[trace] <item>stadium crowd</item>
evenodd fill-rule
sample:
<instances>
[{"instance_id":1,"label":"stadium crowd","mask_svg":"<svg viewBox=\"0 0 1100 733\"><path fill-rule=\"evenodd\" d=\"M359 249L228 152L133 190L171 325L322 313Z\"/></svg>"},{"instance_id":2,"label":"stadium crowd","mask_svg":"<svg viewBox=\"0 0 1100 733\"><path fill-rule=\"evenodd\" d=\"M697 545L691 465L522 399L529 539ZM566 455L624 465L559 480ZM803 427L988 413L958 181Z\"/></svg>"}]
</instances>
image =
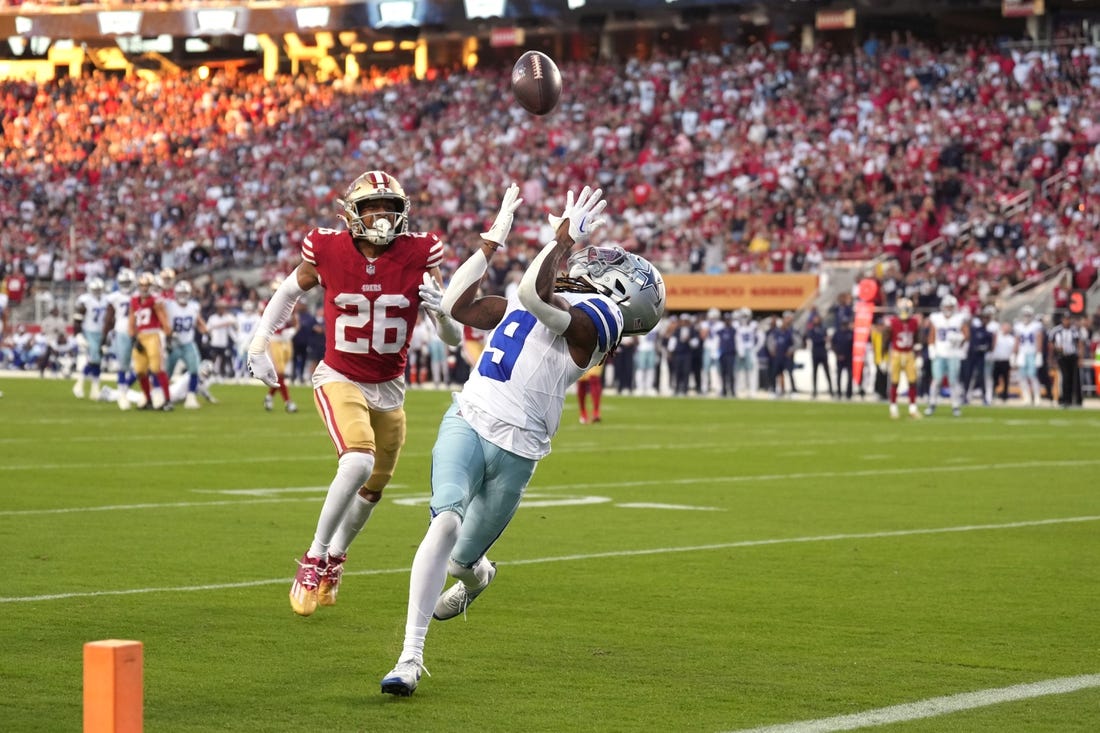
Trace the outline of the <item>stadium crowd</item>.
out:
<instances>
[{"instance_id":1,"label":"stadium crowd","mask_svg":"<svg viewBox=\"0 0 1100 733\"><path fill-rule=\"evenodd\" d=\"M532 118L508 100L506 74L500 68L438 74L423 82L396 75L385 84L321 83L304 76L267 81L254 74L148 79L94 75L39 85L18 80L0 83L0 278L12 302L59 282L114 277L122 267L153 272L168 268L194 276L232 266L263 266L265 282L288 272L298 260L300 238L333 204L349 181L365 169L382 166L396 174L412 197L416 228L438 233L450 247L444 273L459 263L468 243L492 218L497 190L511 178L520 183L524 201L506 257L491 275L503 292L546 238L546 191L566 189L573 180L597 180L607 191L613 222L603 237L647 256L666 272L814 272L826 259L891 257L880 275L887 307L901 290L914 292L926 309L951 292L975 314L1005 288L1052 267L1071 265L1071 286L1088 287L1097 277L1100 223L1100 63L1095 46L1068 43L1040 51L1013 50L984 41L940 48L899 36L888 42L870 40L854 52L727 47L720 53L687 52L619 63L562 63L565 91L558 111L546 118ZM235 307L260 297L237 280L204 280L198 294L207 315L223 300ZM938 238L941 243L926 267L910 268L913 250Z\"/></svg>"},{"instance_id":2,"label":"stadium crowd","mask_svg":"<svg viewBox=\"0 0 1100 733\"><path fill-rule=\"evenodd\" d=\"M1072 262L1084 280L1095 276L1100 208L1095 204L1100 152L1100 63L1092 45L1026 53L985 45L935 49L917 42L898 40L844 53L728 48L724 55L696 53L615 64L563 63L566 85L559 112L540 120L509 103L506 75L498 68L440 75L432 81L407 80L375 88L282 77L270 84L257 75L126 79L95 75L43 85L8 81L0 85L3 144L0 267L35 281L113 275L119 267L188 269L219 264L273 263L285 272L297 258L299 237L359 171L384 163L412 193L418 225L451 243L453 267L468 239L491 216L492 193L511 177L521 183L525 203L512 259L523 262L545 237L545 191L560 189L566 181L596 179L607 189L617 224L606 235L651 258L666 271L813 271L824 258L894 254L905 274L912 249L941 235L959 242L940 251L936 266L962 290L978 280L1013 283L1059 262ZM1004 202L1029 191L1039 192L1028 209L1004 215ZM1061 173L1060 185L1042 192L1042 182Z\"/></svg>"}]
</instances>

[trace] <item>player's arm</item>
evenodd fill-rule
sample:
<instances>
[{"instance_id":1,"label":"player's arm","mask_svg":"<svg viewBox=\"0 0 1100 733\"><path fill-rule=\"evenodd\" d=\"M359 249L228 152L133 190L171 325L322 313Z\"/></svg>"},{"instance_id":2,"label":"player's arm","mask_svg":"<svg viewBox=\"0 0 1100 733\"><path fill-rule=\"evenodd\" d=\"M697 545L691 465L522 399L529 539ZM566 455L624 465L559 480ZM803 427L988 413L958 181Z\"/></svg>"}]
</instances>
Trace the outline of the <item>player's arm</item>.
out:
<instances>
[{"instance_id":1,"label":"player's arm","mask_svg":"<svg viewBox=\"0 0 1100 733\"><path fill-rule=\"evenodd\" d=\"M462 339L462 328L456 321L443 312L441 304L443 295L442 276L439 266L435 266L429 269L423 276L423 283L419 290L421 301L421 309L426 317L430 320L442 341L450 346L458 346Z\"/></svg>"},{"instance_id":2,"label":"player's arm","mask_svg":"<svg viewBox=\"0 0 1100 733\"><path fill-rule=\"evenodd\" d=\"M506 299L498 296L478 296L478 288L488 268L488 264L495 251L505 244L512 223L514 212L522 201L518 196L518 186L513 183L506 189L498 215L489 230L481 234L480 247L453 273L450 284L440 300L440 312L446 317L477 329L487 330L496 326L504 315L507 305Z\"/></svg>"},{"instance_id":3,"label":"player's arm","mask_svg":"<svg viewBox=\"0 0 1100 733\"><path fill-rule=\"evenodd\" d=\"M553 292L553 284L563 261L568 255L574 242L568 234L568 221L563 221L558 227L555 240L545 246L520 281L518 295L525 308L550 330L564 337L568 343L573 360L580 366L587 366L598 343L596 327L590 316L580 309L570 307L568 302Z\"/></svg>"},{"instance_id":4,"label":"player's arm","mask_svg":"<svg viewBox=\"0 0 1100 733\"><path fill-rule=\"evenodd\" d=\"M267 350L269 340L276 330L288 322L293 315L296 304L303 294L319 284L321 278L314 265L303 260L275 291L264 310L248 348L248 365L253 376L271 387L279 387L279 378Z\"/></svg>"},{"instance_id":5,"label":"player's arm","mask_svg":"<svg viewBox=\"0 0 1100 733\"><path fill-rule=\"evenodd\" d=\"M575 199L571 190L568 194L564 211L561 217L551 215L550 222L555 228L555 239L546 245L533 261L519 283L518 296L525 308L550 330L566 339L574 362L581 366L587 366L598 343L597 326L585 311L571 307L567 301L554 293L554 284L558 274L574 243L587 236L604 221L599 217L606 205L600 189L591 190L587 185Z\"/></svg>"},{"instance_id":6,"label":"player's arm","mask_svg":"<svg viewBox=\"0 0 1100 733\"><path fill-rule=\"evenodd\" d=\"M73 318L73 326L74 334L81 334L83 321L86 315L86 306L82 303L78 303L74 309Z\"/></svg>"},{"instance_id":7,"label":"player's arm","mask_svg":"<svg viewBox=\"0 0 1100 733\"><path fill-rule=\"evenodd\" d=\"M197 332L204 335L209 335L209 329L204 319L199 315L196 319L195 327Z\"/></svg>"}]
</instances>

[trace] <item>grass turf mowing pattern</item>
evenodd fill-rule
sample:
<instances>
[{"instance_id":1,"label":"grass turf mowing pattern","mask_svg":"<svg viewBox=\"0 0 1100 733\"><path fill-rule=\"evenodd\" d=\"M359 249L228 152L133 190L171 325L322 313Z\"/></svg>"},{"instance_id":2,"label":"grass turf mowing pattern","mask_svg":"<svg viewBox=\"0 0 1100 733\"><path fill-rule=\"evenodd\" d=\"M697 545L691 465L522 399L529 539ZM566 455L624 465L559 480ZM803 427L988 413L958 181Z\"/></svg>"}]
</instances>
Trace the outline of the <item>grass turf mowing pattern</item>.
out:
<instances>
[{"instance_id":1,"label":"grass turf mowing pattern","mask_svg":"<svg viewBox=\"0 0 1100 733\"><path fill-rule=\"evenodd\" d=\"M1100 515L1095 496L1097 413L973 408L963 417L890 422L883 405L606 398L603 423L581 427L571 398L553 452L537 469L525 505L491 554L501 572L466 619L431 625L425 662L432 673L409 701L382 696L377 685L401 651L409 566L425 527L430 447L449 396L440 392L410 392L408 440L392 486L352 551L339 604L305 620L293 616L286 598L294 562L308 543L336 460L316 414L264 412L261 387L214 387L223 404L173 413L121 413L112 405L75 401L64 381L4 380L0 432L0 545L6 549L9 572L0 607L4 668L0 676L0 731L66 731L80 728L82 643L101 638L133 638L145 642L145 727L158 731L397 731L726 730L845 714L937 696L1100 671L1100 634L1095 623L1100 521L887 536L832 537ZM889 726L898 731L1094 731L1100 691L1086 690ZM163 591L28 602L10 598L151 588ZM184 591L173 588L271 581L247 587ZM627 507L638 503L707 507L710 511ZM298 404L309 404L309 390L295 389ZM243 489L297 489L241 495Z\"/></svg>"}]
</instances>

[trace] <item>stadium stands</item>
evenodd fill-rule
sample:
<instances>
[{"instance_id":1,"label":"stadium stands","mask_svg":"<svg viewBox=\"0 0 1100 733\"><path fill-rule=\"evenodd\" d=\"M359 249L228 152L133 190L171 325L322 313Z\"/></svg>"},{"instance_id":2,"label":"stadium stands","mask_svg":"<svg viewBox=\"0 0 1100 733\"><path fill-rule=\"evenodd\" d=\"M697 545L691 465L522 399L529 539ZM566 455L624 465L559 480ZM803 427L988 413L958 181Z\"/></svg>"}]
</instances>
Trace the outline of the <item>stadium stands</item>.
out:
<instances>
[{"instance_id":1,"label":"stadium stands","mask_svg":"<svg viewBox=\"0 0 1100 733\"><path fill-rule=\"evenodd\" d=\"M503 71L490 69L366 89L285 77L271 84L254 75L125 80L95 75L41 86L9 81L0 85L4 134L0 241L6 265L39 280L112 274L119 266L188 268L278 261L285 270L296 260L298 238L308 227L335 220L332 199L355 174L373 166L392 170L414 194L417 225L443 234L457 255L493 212L498 193L512 177L523 185L527 216L517 224L515 241L532 245L546 237L542 214L552 197L577 180L596 180L607 189L617 217L607 236L646 253L668 270L759 272L812 270L825 259L894 256L905 272L915 249L923 266L942 269L962 295L977 281L1010 285L1060 262L1071 262L1083 283L1096 274L1098 217L1093 188L1100 171L1100 64L1091 45L1022 54L985 46L937 50L913 42L879 47L878 55L734 49L724 56L694 53L615 65L563 64L568 82L560 111L542 122L508 103Z\"/></svg>"}]
</instances>

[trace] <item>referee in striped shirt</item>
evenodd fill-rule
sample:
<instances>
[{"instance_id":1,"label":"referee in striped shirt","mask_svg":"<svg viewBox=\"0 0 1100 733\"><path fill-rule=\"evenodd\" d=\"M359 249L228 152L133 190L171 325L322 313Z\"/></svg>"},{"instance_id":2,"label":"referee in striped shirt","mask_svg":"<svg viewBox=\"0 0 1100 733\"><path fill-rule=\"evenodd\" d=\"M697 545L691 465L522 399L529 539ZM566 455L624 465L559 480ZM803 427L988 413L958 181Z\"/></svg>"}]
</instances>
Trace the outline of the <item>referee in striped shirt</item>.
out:
<instances>
[{"instance_id":1,"label":"referee in striped shirt","mask_svg":"<svg viewBox=\"0 0 1100 733\"><path fill-rule=\"evenodd\" d=\"M1083 399L1080 372L1080 359L1085 347L1085 338L1082 328L1076 323L1071 321L1071 314L1067 311L1062 311L1060 325L1053 328L1049 334L1049 340L1052 345L1061 376L1060 404L1063 408L1082 405Z\"/></svg>"}]
</instances>

